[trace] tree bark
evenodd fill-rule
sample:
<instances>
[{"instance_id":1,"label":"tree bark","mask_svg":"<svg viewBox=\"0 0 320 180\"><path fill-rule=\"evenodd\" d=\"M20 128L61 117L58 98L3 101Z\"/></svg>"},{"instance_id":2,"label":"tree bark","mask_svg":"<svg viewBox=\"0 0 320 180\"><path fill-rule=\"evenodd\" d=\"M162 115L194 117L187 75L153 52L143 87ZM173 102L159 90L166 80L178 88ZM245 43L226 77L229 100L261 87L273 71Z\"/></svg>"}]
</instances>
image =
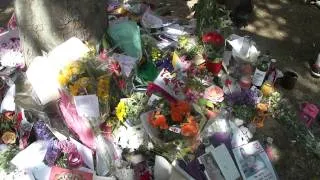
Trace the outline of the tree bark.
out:
<instances>
[{"instance_id":1,"label":"tree bark","mask_svg":"<svg viewBox=\"0 0 320 180\"><path fill-rule=\"evenodd\" d=\"M23 53L28 66L33 59L33 58L41 54L42 51L48 52L61 43L74 36L82 40L96 43L100 40L107 25L107 18L104 9L106 1L100 0L15 0L14 4L18 23L23 50Z\"/></svg>"}]
</instances>

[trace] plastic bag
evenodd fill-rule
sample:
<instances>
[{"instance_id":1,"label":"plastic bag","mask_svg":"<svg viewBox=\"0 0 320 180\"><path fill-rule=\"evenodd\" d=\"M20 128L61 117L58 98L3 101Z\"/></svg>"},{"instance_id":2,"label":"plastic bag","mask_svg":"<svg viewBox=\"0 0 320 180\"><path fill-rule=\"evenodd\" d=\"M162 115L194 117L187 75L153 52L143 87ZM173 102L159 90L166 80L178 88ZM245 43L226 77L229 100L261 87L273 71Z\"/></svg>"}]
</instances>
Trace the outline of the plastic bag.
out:
<instances>
[{"instance_id":1,"label":"plastic bag","mask_svg":"<svg viewBox=\"0 0 320 180\"><path fill-rule=\"evenodd\" d=\"M257 60L257 59L260 54L260 53L257 48L255 42L253 41L248 37L241 37L237 35L233 34L228 38L228 40L229 44L231 45L233 49L232 52L233 58L234 56L236 60L241 60L245 62L253 63L254 64Z\"/></svg>"},{"instance_id":2,"label":"plastic bag","mask_svg":"<svg viewBox=\"0 0 320 180\"><path fill-rule=\"evenodd\" d=\"M126 55L134 57L138 59L141 59L142 55L141 41L140 36L140 30L136 23L132 21L124 21L117 24L114 24L108 28L107 32L110 37L112 41L114 46L118 47L125 52Z\"/></svg>"}]
</instances>

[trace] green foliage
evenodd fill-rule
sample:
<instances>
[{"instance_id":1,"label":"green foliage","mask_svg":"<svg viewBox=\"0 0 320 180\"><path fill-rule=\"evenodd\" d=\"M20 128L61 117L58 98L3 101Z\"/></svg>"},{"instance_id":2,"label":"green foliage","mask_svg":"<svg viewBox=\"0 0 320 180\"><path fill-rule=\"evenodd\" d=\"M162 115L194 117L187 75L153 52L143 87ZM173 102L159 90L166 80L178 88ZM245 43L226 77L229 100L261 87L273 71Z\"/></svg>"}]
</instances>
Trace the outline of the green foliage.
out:
<instances>
[{"instance_id":1,"label":"green foliage","mask_svg":"<svg viewBox=\"0 0 320 180\"><path fill-rule=\"evenodd\" d=\"M68 160L67 155L66 153L63 153L58 159L56 163L57 165L58 166L64 168L68 168L68 163L67 165Z\"/></svg>"},{"instance_id":2,"label":"green foliage","mask_svg":"<svg viewBox=\"0 0 320 180\"><path fill-rule=\"evenodd\" d=\"M195 11L194 17L197 19L196 30L197 35L200 36L208 29L213 30L222 30L225 37L230 33L230 29L232 22L230 18L230 11L226 10L223 6L218 5L215 0L199 0L198 2L193 8Z\"/></svg>"},{"instance_id":3,"label":"green foliage","mask_svg":"<svg viewBox=\"0 0 320 180\"><path fill-rule=\"evenodd\" d=\"M6 150L2 151L0 154L0 169L5 170L3 171L8 172L10 168L10 162L13 158L19 151L17 147L12 146L10 147Z\"/></svg>"},{"instance_id":4,"label":"green foliage","mask_svg":"<svg viewBox=\"0 0 320 180\"><path fill-rule=\"evenodd\" d=\"M299 118L290 103L281 96L280 93L276 92L271 95L268 99L270 103L270 109L273 118L285 127L290 130L291 135L296 139L298 144L302 146L309 152L315 153L319 158L320 156L320 139L314 136L312 132L299 120Z\"/></svg>"},{"instance_id":5,"label":"green foliage","mask_svg":"<svg viewBox=\"0 0 320 180\"><path fill-rule=\"evenodd\" d=\"M253 106L243 105L234 105L233 108L233 113L235 117L241 119L245 121L251 121L253 118L255 114L255 112L256 112L254 107Z\"/></svg>"}]
</instances>

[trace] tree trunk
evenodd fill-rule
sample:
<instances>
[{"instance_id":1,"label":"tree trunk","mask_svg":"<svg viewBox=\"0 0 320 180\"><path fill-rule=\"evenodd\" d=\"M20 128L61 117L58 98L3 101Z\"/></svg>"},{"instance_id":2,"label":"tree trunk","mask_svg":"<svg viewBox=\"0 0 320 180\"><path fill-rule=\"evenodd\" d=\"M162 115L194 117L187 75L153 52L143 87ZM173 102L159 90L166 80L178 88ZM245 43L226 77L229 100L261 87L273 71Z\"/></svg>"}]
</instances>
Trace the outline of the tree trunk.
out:
<instances>
[{"instance_id":1,"label":"tree trunk","mask_svg":"<svg viewBox=\"0 0 320 180\"><path fill-rule=\"evenodd\" d=\"M82 40L96 43L100 40L107 25L107 18L104 9L106 1L102 0L15 0L14 4L18 23L23 50L23 53L28 66L35 56L41 55L41 51L47 52L68 39L74 36Z\"/></svg>"}]
</instances>

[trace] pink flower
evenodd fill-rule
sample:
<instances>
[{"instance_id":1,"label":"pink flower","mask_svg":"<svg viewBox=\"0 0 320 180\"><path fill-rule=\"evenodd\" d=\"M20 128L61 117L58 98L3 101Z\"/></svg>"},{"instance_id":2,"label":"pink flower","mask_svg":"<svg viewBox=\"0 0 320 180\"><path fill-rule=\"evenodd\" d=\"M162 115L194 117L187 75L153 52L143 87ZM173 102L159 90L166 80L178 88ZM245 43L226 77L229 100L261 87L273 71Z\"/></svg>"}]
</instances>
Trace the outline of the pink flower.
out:
<instances>
[{"instance_id":1,"label":"pink flower","mask_svg":"<svg viewBox=\"0 0 320 180\"><path fill-rule=\"evenodd\" d=\"M222 102L224 98L223 99L224 94L223 90L219 87L214 85L209 87L205 90L203 98L204 96L204 98L214 102Z\"/></svg>"}]
</instances>

